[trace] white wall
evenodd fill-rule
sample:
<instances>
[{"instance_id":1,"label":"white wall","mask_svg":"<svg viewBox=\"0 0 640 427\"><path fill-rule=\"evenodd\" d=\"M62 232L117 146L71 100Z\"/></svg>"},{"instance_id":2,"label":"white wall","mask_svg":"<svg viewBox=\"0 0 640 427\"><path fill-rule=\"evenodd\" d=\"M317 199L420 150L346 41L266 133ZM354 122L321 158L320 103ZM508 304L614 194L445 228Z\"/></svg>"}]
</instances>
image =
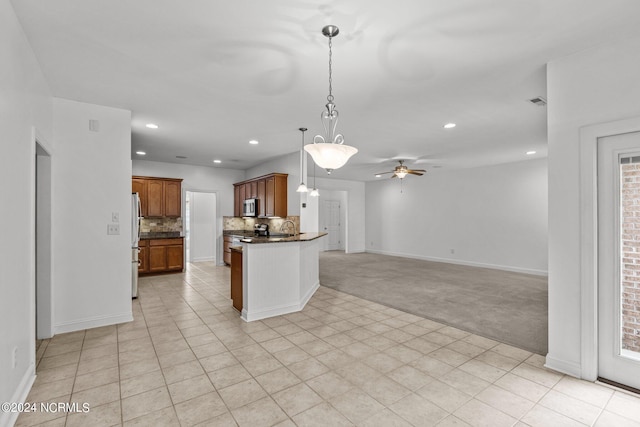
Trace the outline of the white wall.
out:
<instances>
[{"instance_id":1,"label":"white wall","mask_svg":"<svg viewBox=\"0 0 640 427\"><path fill-rule=\"evenodd\" d=\"M175 178L183 178L182 187L183 192L188 191L212 192L216 193L217 209L216 215L217 219L216 230L217 254L222 254L223 239L222 235L223 227L222 216L234 216L234 195L233 184L245 180L245 172L241 170L178 164L133 160L133 175ZM217 256L218 263L222 263L222 256Z\"/></svg>"},{"instance_id":2,"label":"white wall","mask_svg":"<svg viewBox=\"0 0 640 427\"><path fill-rule=\"evenodd\" d=\"M55 98L53 107L55 151L52 157L53 238L54 269L53 273L54 291L54 330L58 333L123 322L132 320L131 293L131 237L130 222L131 166L130 155L131 115L129 111ZM112 213L119 213L120 235L107 235L107 224L112 223ZM89 131L89 120L99 120L99 132Z\"/></svg>"},{"instance_id":3,"label":"white wall","mask_svg":"<svg viewBox=\"0 0 640 427\"><path fill-rule=\"evenodd\" d=\"M345 252L350 253L364 252L366 239L365 232L365 182L336 179L321 178L316 179L318 189L320 189L320 203L323 197L323 192L342 191L346 191L346 207L345 212L346 220L343 225L346 234L345 243Z\"/></svg>"},{"instance_id":4,"label":"white wall","mask_svg":"<svg viewBox=\"0 0 640 427\"><path fill-rule=\"evenodd\" d=\"M34 378L35 368L35 310L34 299L35 279L34 262L35 196L35 146L33 140L33 127L37 128L40 138L50 146L53 142L52 123L52 98L36 59L16 17L9 1L0 1L0 98L0 125L2 153L0 157L0 179L3 183L0 204L0 221L4 226L0 248L0 402L16 402L24 400ZM0 425L9 425L17 414L0 412ZM17 348L17 366L12 365L12 352Z\"/></svg>"},{"instance_id":5,"label":"white wall","mask_svg":"<svg viewBox=\"0 0 640 427\"><path fill-rule=\"evenodd\" d=\"M581 296L580 279L581 269L580 258L581 243L580 226L582 212L580 207L579 138L579 129L584 126L640 116L640 85L638 79L640 72L640 37L606 45L551 62L547 65L549 192L549 352L546 359L548 366L579 376L581 369Z\"/></svg>"},{"instance_id":6,"label":"white wall","mask_svg":"<svg viewBox=\"0 0 640 427\"><path fill-rule=\"evenodd\" d=\"M190 262L209 261L216 261L216 193L190 192L190 233L189 237L190 251Z\"/></svg>"},{"instance_id":7,"label":"white wall","mask_svg":"<svg viewBox=\"0 0 640 427\"><path fill-rule=\"evenodd\" d=\"M368 182L366 187L367 235L367 251L395 255L538 274L547 274L547 163L545 158L494 166L451 171L433 170L420 177L409 176L403 180L401 194L401 181L396 179L384 179Z\"/></svg>"}]
</instances>

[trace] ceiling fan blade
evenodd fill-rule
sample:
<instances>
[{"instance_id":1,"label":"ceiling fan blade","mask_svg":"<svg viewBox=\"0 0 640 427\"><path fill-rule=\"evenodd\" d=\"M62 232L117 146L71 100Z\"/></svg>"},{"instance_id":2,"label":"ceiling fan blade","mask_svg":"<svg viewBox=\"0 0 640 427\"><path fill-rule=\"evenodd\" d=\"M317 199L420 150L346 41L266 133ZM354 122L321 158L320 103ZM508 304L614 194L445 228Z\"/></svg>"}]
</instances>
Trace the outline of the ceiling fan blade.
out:
<instances>
[{"instance_id":1,"label":"ceiling fan blade","mask_svg":"<svg viewBox=\"0 0 640 427\"><path fill-rule=\"evenodd\" d=\"M425 173L426 171L427 170L415 169L409 169L406 171L410 173L413 172L420 172Z\"/></svg>"},{"instance_id":2,"label":"ceiling fan blade","mask_svg":"<svg viewBox=\"0 0 640 427\"><path fill-rule=\"evenodd\" d=\"M413 170L409 170L407 173L409 174L421 176L423 175L423 173L414 171Z\"/></svg>"},{"instance_id":3,"label":"ceiling fan blade","mask_svg":"<svg viewBox=\"0 0 640 427\"><path fill-rule=\"evenodd\" d=\"M390 177L392 178L397 178L397 175L395 174Z\"/></svg>"},{"instance_id":4,"label":"ceiling fan blade","mask_svg":"<svg viewBox=\"0 0 640 427\"><path fill-rule=\"evenodd\" d=\"M389 171L387 172L378 173L375 175L380 175L392 173L395 173L395 171Z\"/></svg>"}]
</instances>

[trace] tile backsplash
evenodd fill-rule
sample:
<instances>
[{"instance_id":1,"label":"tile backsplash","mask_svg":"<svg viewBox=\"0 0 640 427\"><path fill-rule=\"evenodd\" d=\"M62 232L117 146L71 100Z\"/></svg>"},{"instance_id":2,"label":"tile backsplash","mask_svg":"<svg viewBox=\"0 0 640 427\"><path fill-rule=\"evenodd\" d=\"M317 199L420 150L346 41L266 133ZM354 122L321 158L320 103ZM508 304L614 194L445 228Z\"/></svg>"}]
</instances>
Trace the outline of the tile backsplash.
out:
<instances>
[{"instance_id":1,"label":"tile backsplash","mask_svg":"<svg viewBox=\"0 0 640 427\"><path fill-rule=\"evenodd\" d=\"M140 226L140 230L142 233L161 232L183 232L182 218L169 218L163 217L161 218L142 218Z\"/></svg>"},{"instance_id":2,"label":"tile backsplash","mask_svg":"<svg viewBox=\"0 0 640 427\"><path fill-rule=\"evenodd\" d=\"M253 231L255 224L262 223L267 223L269 226L269 230L273 232L279 232L284 221L289 220L293 221L296 226L296 231L300 232L300 216L289 216L285 218L247 218L223 216L223 230L242 230Z\"/></svg>"}]
</instances>

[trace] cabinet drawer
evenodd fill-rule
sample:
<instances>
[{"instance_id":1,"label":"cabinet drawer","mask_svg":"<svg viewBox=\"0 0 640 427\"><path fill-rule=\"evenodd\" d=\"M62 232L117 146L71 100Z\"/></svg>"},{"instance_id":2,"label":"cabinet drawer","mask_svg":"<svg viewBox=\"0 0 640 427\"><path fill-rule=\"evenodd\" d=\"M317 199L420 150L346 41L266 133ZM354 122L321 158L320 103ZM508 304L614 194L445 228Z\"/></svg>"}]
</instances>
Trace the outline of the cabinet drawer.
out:
<instances>
[{"instance_id":1,"label":"cabinet drawer","mask_svg":"<svg viewBox=\"0 0 640 427\"><path fill-rule=\"evenodd\" d=\"M171 238L169 239L150 239L149 241L149 245L152 246L165 246L178 245L182 245L183 243L183 239L181 238Z\"/></svg>"}]
</instances>

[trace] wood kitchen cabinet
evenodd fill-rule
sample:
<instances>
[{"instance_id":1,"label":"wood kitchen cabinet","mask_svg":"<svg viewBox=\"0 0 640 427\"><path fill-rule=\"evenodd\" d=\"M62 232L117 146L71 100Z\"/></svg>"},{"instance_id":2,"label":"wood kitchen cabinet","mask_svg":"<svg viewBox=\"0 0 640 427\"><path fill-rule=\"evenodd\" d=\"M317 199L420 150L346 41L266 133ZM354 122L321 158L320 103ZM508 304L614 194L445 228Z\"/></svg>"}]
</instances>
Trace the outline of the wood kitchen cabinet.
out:
<instances>
[{"instance_id":1,"label":"wood kitchen cabinet","mask_svg":"<svg viewBox=\"0 0 640 427\"><path fill-rule=\"evenodd\" d=\"M132 179L132 192L137 192L140 196L142 217L181 217L181 179L146 177L134 176Z\"/></svg>"},{"instance_id":2,"label":"wood kitchen cabinet","mask_svg":"<svg viewBox=\"0 0 640 427\"><path fill-rule=\"evenodd\" d=\"M164 217L175 217L181 217L181 181L170 180L172 181L165 180L163 183Z\"/></svg>"},{"instance_id":3,"label":"wood kitchen cabinet","mask_svg":"<svg viewBox=\"0 0 640 427\"><path fill-rule=\"evenodd\" d=\"M164 197L163 188L163 181L159 180L147 180L147 217L162 217L164 212L163 207L163 201Z\"/></svg>"},{"instance_id":4,"label":"wood kitchen cabinet","mask_svg":"<svg viewBox=\"0 0 640 427\"><path fill-rule=\"evenodd\" d=\"M153 239L149 240L148 253L148 273L156 273L178 271L184 270L184 251L183 238L171 238L169 239Z\"/></svg>"},{"instance_id":5,"label":"wood kitchen cabinet","mask_svg":"<svg viewBox=\"0 0 640 427\"><path fill-rule=\"evenodd\" d=\"M132 178L132 193L137 193L139 194L141 209L141 216L146 217L147 213L147 180L138 178Z\"/></svg>"},{"instance_id":6,"label":"wood kitchen cabinet","mask_svg":"<svg viewBox=\"0 0 640 427\"><path fill-rule=\"evenodd\" d=\"M234 216L242 216L242 209L243 201L248 198L254 198L258 199L258 217L287 217L287 174L275 173L271 174L234 184Z\"/></svg>"},{"instance_id":7,"label":"wood kitchen cabinet","mask_svg":"<svg viewBox=\"0 0 640 427\"><path fill-rule=\"evenodd\" d=\"M257 181L250 181L249 183L245 184L246 196L246 198L258 198L257 185Z\"/></svg>"},{"instance_id":8,"label":"wood kitchen cabinet","mask_svg":"<svg viewBox=\"0 0 640 427\"><path fill-rule=\"evenodd\" d=\"M243 304L243 265L242 267L243 259L243 255L242 250L236 250L231 250L231 270L230 274L231 278L231 283L230 294L233 307L240 312L242 312Z\"/></svg>"},{"instance_id":9,"label":"wood kitchen cabinet","mask_svg":"<svg viewBox=\"0 0 640 427\"><path fill-rule=\"evenodd\" d=\"M266 189L266 179L259 179L257 182L257 197L259 201L258 204L258 217L262 217L266 216L265 211Z\"/></svg>"},{"instance_id":10,"label":"wood kitchen cabinet","mask_svg":"<svg viewBox=\"0 0 640 427\"><path fill-rule=\"evenodd\" d=\"M238 217L242 215L242 201L240 198L240 186L234 184L234 216Z\"/></svg>"}]
</instances>

